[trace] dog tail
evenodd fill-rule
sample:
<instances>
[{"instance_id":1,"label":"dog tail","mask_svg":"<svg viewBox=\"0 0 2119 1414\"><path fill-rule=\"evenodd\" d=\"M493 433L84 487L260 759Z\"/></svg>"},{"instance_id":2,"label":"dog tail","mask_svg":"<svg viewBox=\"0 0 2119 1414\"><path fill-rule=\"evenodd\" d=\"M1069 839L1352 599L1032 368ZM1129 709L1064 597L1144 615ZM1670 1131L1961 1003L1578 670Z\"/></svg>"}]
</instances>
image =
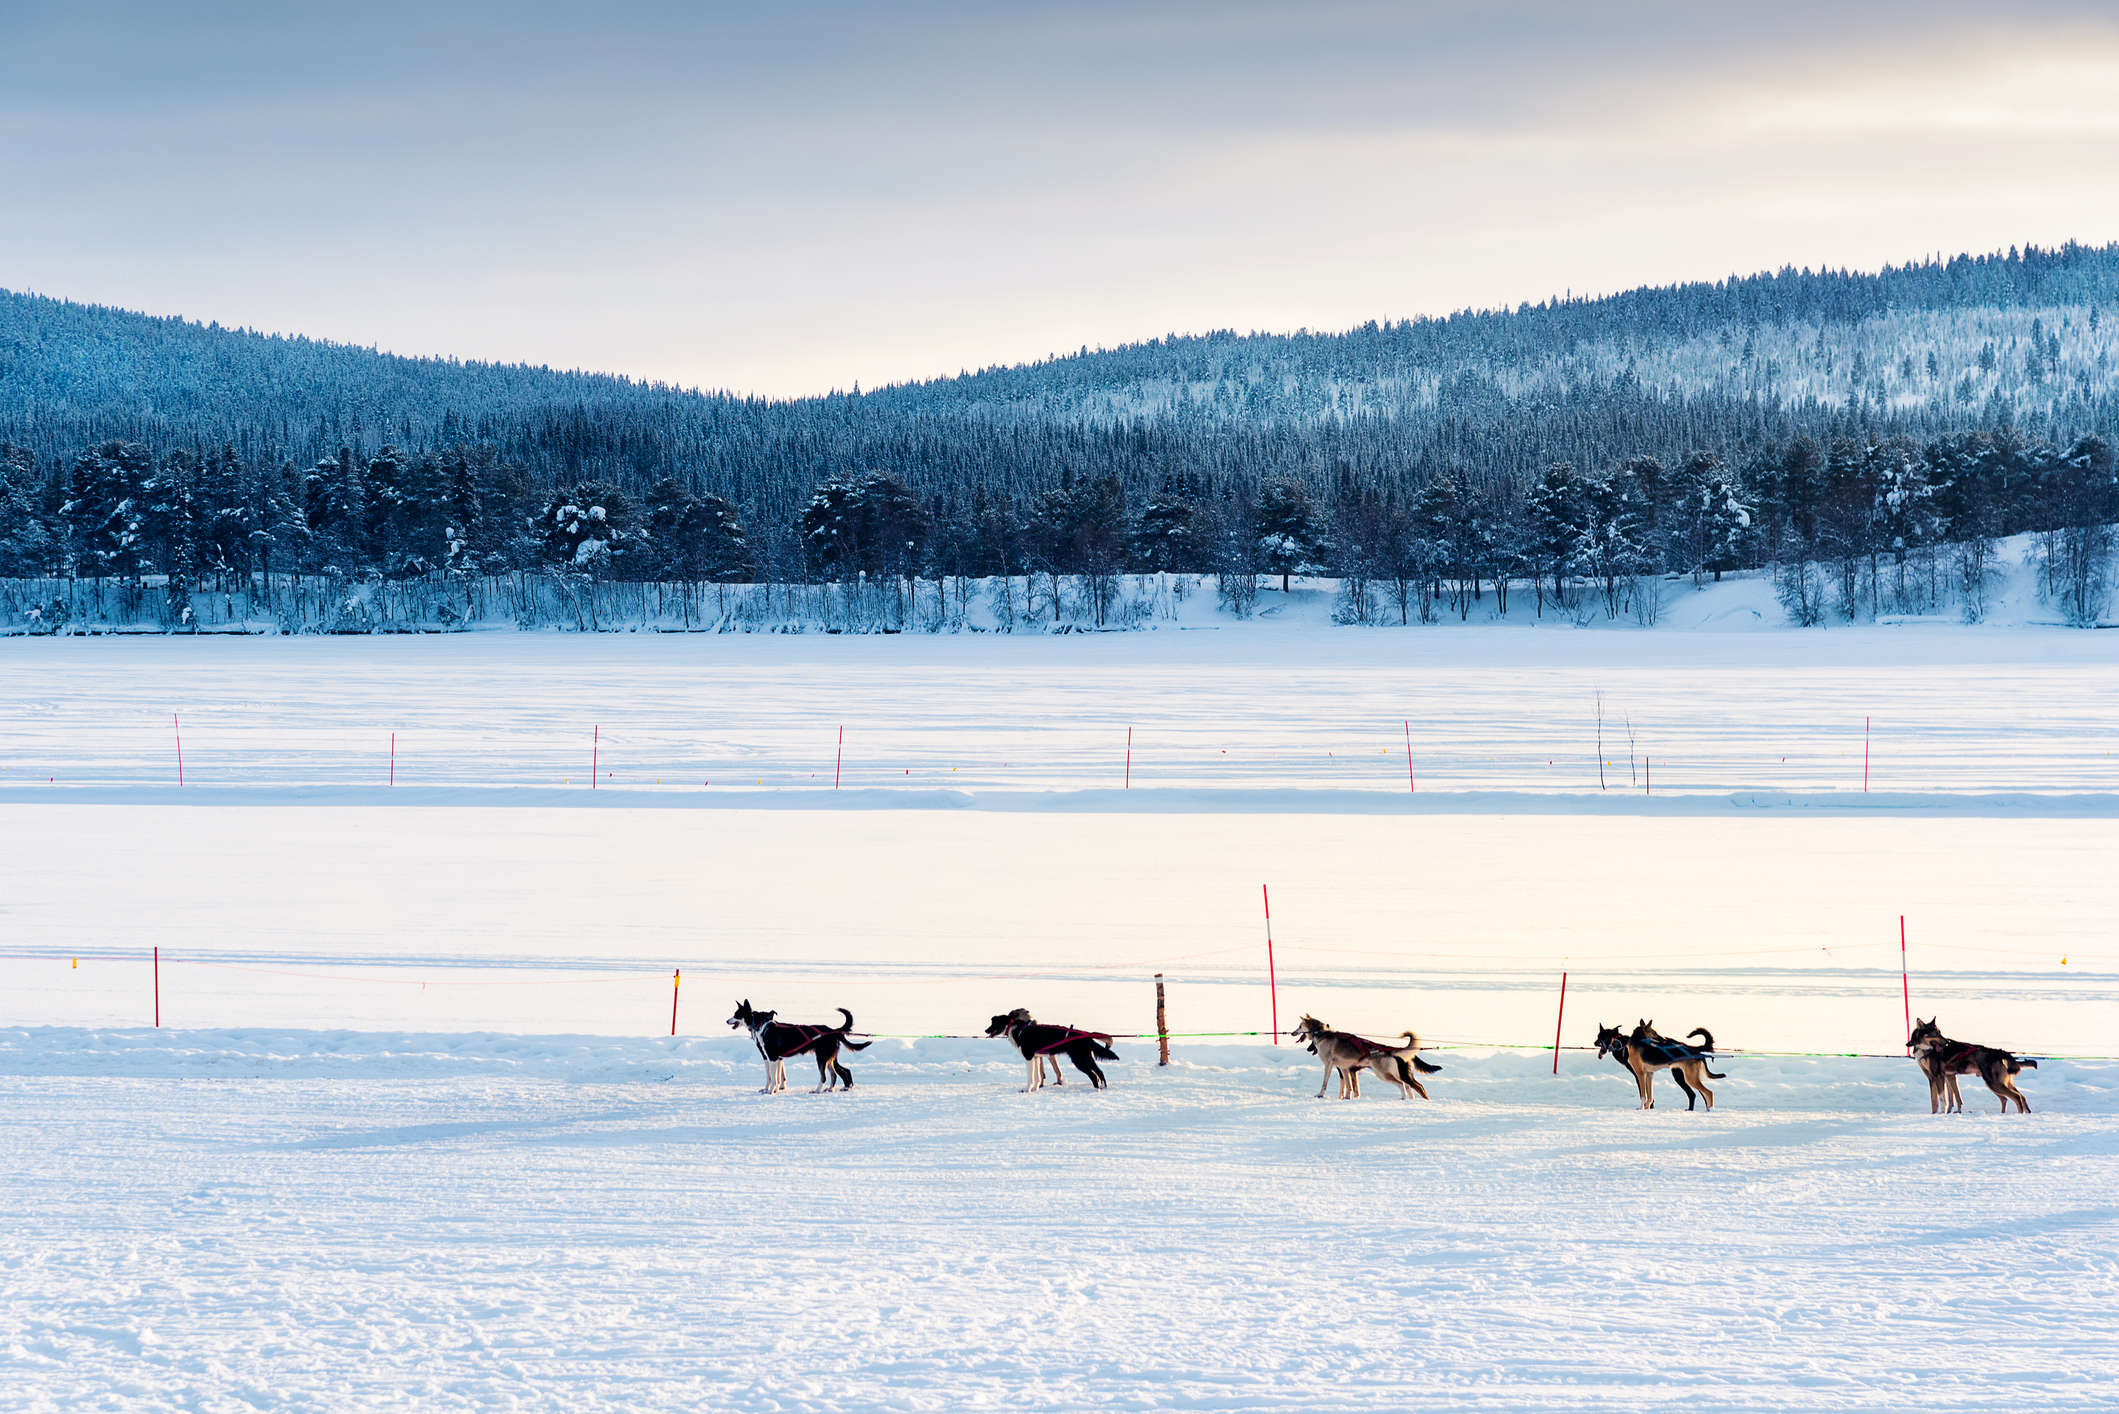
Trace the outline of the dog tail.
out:
<instances>
[{"instance_id":1,"label":"dog tail","mask_svg":"<svg viewBox=\"0 0 2119 1414\"><path fill-rule=\"evenodd\" d=\"M1441 1066L1433 1064L1419 1058L1417 1054L1421 1044L1417 1034L1408 1030L1398 1034L1409 1043L1405 1049L1414 1053L1410 1057L1410 1062L1413 1067L1424 1073L1439 1073Z\"/></svg>"},{"instance_id":2,"label":"dog tail","mask_svg":"<svg viewBox=\"0 0 2119 1414\"><path fill-rule=\"evenodd\" d=\"M1104 1040L1092 1037L1089 1042L1092 1055L1098 1058L1115 1061L1119 1059L1118 1055Z\"/></svg>"},{"instance_id":3,"label":"dog tail","mask_svg":"<svg viewBox=\"0 0 2119 1414\"><path fill-rule=\"evenodd\" d=\"M1715 1048L1715 1043L1711 1032L1704 1028L1694 1028L1687 1036L1701 1038L1699 1047L1701 1051L1711 1053Z\"/></svg>"},{"instance_id":4,"label":"dog tail","mask_svg":"<svg viewBox=\"0 0 2119 1414\"><path fill-rule=\"evenodd\" d=\"M2011 1074L2023 1068L2038 1069L2038 1061L2031 1057L2015 1057L2011 1056L2009 1067Z\"/></svg>"},{"instance_id":5,"label":"dog tail","mask_svg":"<svg viewBox=\"0 0 2119 1414\"><path fill-rule=\"evenodd\" d=\"M838 1028L843 1046L847 1049L858 1051L868 1049L874 1041L854 1042L846 1036L851 1030L855 1020L850 1012L841 1006L840 1010L843 1020L842 1025Z\"/></svg>"},{"instance_id":6,"label":"dog tail","mask_svg":"<svg viewBox=\"0 0 2119 1414\"><path fill-rule=\"evenodd\" d=\"M1703 1071L1709 1078L1720 1079L1727 1078L1725 1073L1714 1072L1710 1069L1706 1069L1703 1062Z\"/></svg>"}]
</instances>

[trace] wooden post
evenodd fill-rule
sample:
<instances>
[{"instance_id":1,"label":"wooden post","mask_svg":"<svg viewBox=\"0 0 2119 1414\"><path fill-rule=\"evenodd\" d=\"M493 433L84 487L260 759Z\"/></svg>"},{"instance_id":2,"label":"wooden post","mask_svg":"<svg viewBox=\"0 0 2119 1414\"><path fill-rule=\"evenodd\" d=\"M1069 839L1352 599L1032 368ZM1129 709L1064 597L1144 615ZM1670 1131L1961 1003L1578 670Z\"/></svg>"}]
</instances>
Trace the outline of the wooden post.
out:
<instances>
[{"instance_id":1,"label":"wooden post","mask_svg":"<svg viewBox=\"0 0 2119 1414\"><path fill-rule=\"evenodd\" d=\"M1154 975L1156 1000L1155 1017L1160 1048L1159 1066L1168 1066L1170 1058L1169 1037L1167 1021L1164 974L1158 973Z\"/></svg>"},{"instance_id":2,"label":"wooden post","mask_svg":"<svg viewBox=\"0 0 2119 1414\"><path fill-rule=\"evenodd\" d=\"M156 944L153 949L153 970L154 1026L159 1029L159 948Z\"/></svg>"},{"instance_id":3,"label":"wooden post","mask_svg":"<svg viewBox=\"0 0 2119 1414\"><path fill-rule=\"evenodd\" d=\"M1564 1005L1567 980L1567 972L1563 970L1559 1002L1559 1011L1556 1024L1552 1073L1556 1076L1560 1051L1561 1037L1564 1024Z\"/></svg>"},{"instance_id":4,"label":"wooden post","mask_svg":"<svg viewBox=\"0 0 2119 1414\"><path fill-rule=\"evenodd\" d=\"M679 984L681 976L681 969L673 969L672 996L671 1033L672 1038L676 1035Z\"/></svg>"}]
</instances>

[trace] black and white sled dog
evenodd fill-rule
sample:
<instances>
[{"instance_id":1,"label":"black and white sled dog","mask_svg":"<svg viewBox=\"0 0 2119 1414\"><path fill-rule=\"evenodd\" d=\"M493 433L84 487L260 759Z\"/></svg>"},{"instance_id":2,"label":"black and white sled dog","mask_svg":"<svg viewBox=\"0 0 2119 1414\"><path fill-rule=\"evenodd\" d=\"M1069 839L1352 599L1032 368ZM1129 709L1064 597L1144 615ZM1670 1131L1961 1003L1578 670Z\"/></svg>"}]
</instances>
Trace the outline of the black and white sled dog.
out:
<instances>
[{"instance_id":1,"label":"black and white sled dog","mask_svg":"<svg viewBox=\"0 0 2119 1414\"><path fill-rule=\"evenodd\" d=\"M1006 1036L1024 1057L1028 1067L1026 1094L1043 1087L1045 1062L1050 1059L1055 1076L1059 1070L1056 1055L1065 1055L1096 1089L1107 1088L1106 1077L1096 1062L1098 1058L1115 1060L1119 1057L1109 1046L1112 1036L1062 1025L1037 1023L1025 1008L1017 1008L1008 1013L992 1016L986 1034L989 1038Z\"/></svg>"},{"instance_id":2,"label":"black and white sled dog","mask_svg":"<svg viewBox=\"0 0 2119 1414\"><path fill-rule=\"evenodd\" d=\"M1409 1100L1415 1091L1423 1098L1430 1098L1417 1073L1438 1073L1442 1068L1418 1057L1421 1044L1416 1033L1401 1032L1402 1045L1335 1031L1324 1023L1306 1014L1289 1034L1307 1045L1324 1063L1324 1079L1317 1096L1322 1099L1336 1069L1340 1075L1339 1099L1359 1098L1359 1072L1366 1068L1398 1088L1402 1097Z\"/></svg>"},{"instance_id":3,"label":"black and white sled dog","mask_svg":"<svg viewBox=\"0 0 2119 1414\"><path fill-rule=\"evenodd\" d=\"M780 1093L786 1089L785 1063L788 1058L805 1053L814 1054L819 1072L819 1085L810 1093L827 1092L841 1085L850 1090L854 1083L852 1074L838 1059L841 1049L861 1051L874 1043L849 1040L854 1017L844 1007L838 1009L844 1021L837 1027L779 1022L774 1011L754 1009L745 998L727 1022L731 1029L747 1028L766 1066L767 1083L760 1094Z\"/></svg>"}]
</instances>

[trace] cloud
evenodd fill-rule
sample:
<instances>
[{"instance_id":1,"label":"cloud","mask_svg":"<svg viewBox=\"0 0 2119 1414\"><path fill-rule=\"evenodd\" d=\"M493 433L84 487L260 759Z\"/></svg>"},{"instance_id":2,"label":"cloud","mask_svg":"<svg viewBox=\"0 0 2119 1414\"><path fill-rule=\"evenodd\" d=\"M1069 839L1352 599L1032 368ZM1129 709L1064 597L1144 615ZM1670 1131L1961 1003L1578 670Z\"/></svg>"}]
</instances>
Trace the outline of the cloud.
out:
<instances>
[{"instance_id":1,"label":"cloud","mask_svg":"<svg viewBox=\"0 0 2119 1414\"><path fill-rule=\"evenodd\" d=\"M2100 5L2019 6L2004 23L1971 3L1491 5L852 4L774 6L366 4L324 12L270 5L11 5L0 36L0 186L31 219L0 223L0 284L431 352L597 366L692 382L785 392L912 376L1184 327L1332 324L1797 262L1854 263L2119 230L2119 203L2094 176L2113 169L2119 29Z\"/></svg>"}]
</instances>

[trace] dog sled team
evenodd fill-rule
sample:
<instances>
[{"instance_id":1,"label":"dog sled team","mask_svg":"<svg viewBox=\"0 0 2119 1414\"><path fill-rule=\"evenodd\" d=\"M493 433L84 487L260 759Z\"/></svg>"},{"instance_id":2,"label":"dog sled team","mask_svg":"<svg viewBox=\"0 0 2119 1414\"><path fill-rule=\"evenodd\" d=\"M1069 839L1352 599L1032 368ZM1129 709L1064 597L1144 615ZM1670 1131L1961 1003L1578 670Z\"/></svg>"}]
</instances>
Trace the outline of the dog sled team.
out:
<instances>
[{"instance_id":1,"label":"dog sled team","mask_svg":"<svg viewBox=\"0 0 2119 1414\"><path fill-rule=\"evenodd\" d=\"M1439 1073L1443 1068L1420 1057L1420 1038L1411 1030L1380 1040L1336 1030L1307 1013L1289 1034L1322 1061L1324 1074L1316 1098L1324 1098L1337 1076L1339 1100L1358 1098L1364 1070L1395 1088L1403 1099L1430 1098L1420 1076ZM1716 1040L1704 1026L1691 1029L1681 1040L1663 1034L1645 1017L1630 1031L1600 1024L1596 1039L1597 1057L1613 1059L1634 1078L1641 1109L1655 1109L1654 1080L1664 1070L1686 1097L1688 1111L1700 1101L1711 1112L1716 1096L1707 1081L1727 1078L1711 1068ZM838 1026L782 1022L773 1011L756 1009L744 998L728 1021L730 1028L747 1030L766 1067L765 1095L786 1090L786 1061L807 1054L819 1069L815 1094L853 1088L854 1079L840 1055L868 1048L874 1042L852 1040L854 1016L842 1007ZM1932 1112L1963 1112L1958 1076L1977 1074L2008 1114L2012 1102L2021 1114L2030 1108L2014 1077L2038 1061L1996 1048L1946 1038L1933 1018L1919 1022L1907 1039L1907 1049L1928 1082ZM1026 1064L1025 1094L1043 1089L1048 1068L1055 1086L1064 1084L1059 1058L1064 1056L1098 1091L1108 1086L1098 1060L1118 1060L1111 1034L1036 1021L1026 1008L992 1016L984 1036L1008 1041Z\"/></svg>"}]
</instances>

